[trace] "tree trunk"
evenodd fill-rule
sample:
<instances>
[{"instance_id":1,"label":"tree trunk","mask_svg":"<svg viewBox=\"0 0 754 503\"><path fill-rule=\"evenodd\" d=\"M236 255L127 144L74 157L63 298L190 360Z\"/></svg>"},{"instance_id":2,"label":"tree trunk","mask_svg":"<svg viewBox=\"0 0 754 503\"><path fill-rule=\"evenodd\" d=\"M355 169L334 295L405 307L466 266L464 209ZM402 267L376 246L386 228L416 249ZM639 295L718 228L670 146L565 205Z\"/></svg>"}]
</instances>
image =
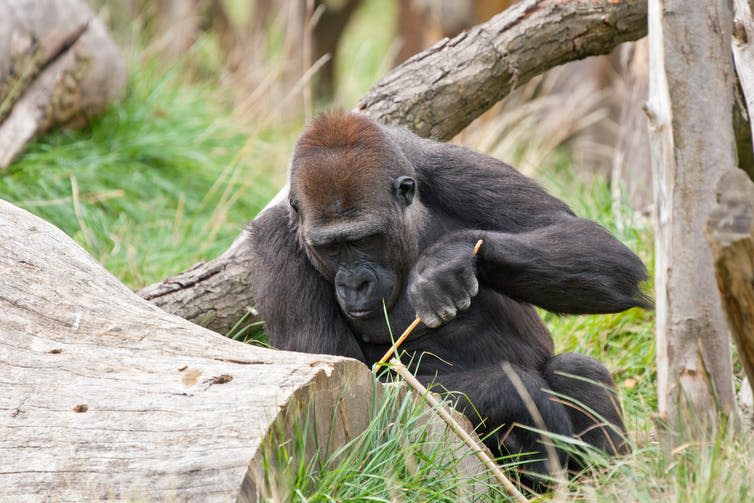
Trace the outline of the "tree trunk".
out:
<instances>
[{"instance_id":1,"label":"tree trunk","mask_svg":"<svg viewBox=\"0 0 754 503\"><path fill-rule=\"evenodd\" d=\"M674 431L684 430L699 435L719 422L721 413L735 422L737 418L728 335L720 300L716 290L711 253L704 236L704 229L715 201L713 191L722 173L737 168L732 129L733 69L730 50L732 15L729 4L723 0L692 2L677 0L649 0L650 87L647 114L649 118L653 175L655 183L656 232L655 273L657 332L658 404L660 418L668 423ZM700 85L704 86L704 100L699 97Z\"/></svg>"},{"instance_id":2,"label":"tree trunk","mask_svg":"<svg viewBox=\"0 0 754 503\"><path fill-rule=\"evenodd\" d=\"M91 117L102 112L108 103L122 95L125 89L126 78L125 61L103 25L92 13L84 1L76 0L0 0L0 102L0 169L7 167L22 151L28 142L37 135L57 126L81 126Z\"/></svg>"},{"instance_id":3,"label":"tree trunk","mask_svg":"<svg viewBox=\"0 0 754 503\"><path fill-rule=\"evenodd\" d=\"M452 40L445 39L426 51L408 60L377 84L360 102L359 110L377 120L405 126L421 135L447 140L518 85L559 64L591 55L608 53L621 42L641 38L646 34L646 2L641 0L572 2L561 2L554 0L526 0ZM249 261L247 232L243 231L228 251L220 257L141 290L139 294L164 309L224 334L252 308L247 271L254 265ZM283 198L287 189L283 189L275 198Z\"/></svg>"},{"instance_id":4,"label":"tree trunk","mask_svg":"<svg viewBox=\"0 0 754 503\"><path fill-rule=\"evenodd\" d=\"M162 311L132 293L59 230L26 212L0 200L0 401L0 501L78 501L106 498L131 500L255 501L259 494L280 494L287 485L274 486L275 476L283 475L273 467L267 479L262 471L263 462L269 461L281 427L289 440L292 421L307 413L319 441L321 455L329 437L334 448L366 428L375 384L368 369L359 362L344 358L275 351L235 342Z\"/></svg>"},{"instance_id":5,"label":"tree trunk","mask_svg":"<svg viewBox=\"0 0 754 503\"><path fill-rule=\"evenodd\" d=\"M733 170L726 173L717 187L717 197L718 203L711 215L707 227L707 236L714 259L715 274L732 336L738 347L738 354L748 378L747 387L754 383L754 184L742 170Z\"/></svg>"},{"instance_id":6,"label":"tree trunk","mask_svg":"<svg viewBox=\"0 0 754 503\"><path fill-rule=\"evenodd\" d=\"M739 167L745 170L750 178L754 181L754 153L752 140L751 115L754 111L754 24L752 18L752 2L745 0L734 0L734 12L733 41L732 46L736 70L744 100L736 99L737 106L734 112L734 129L736 133L737 148ZM740 102L745 100L745 106ZM742 110L748 111L745 115Z\"/></svg>"}]
</instances>

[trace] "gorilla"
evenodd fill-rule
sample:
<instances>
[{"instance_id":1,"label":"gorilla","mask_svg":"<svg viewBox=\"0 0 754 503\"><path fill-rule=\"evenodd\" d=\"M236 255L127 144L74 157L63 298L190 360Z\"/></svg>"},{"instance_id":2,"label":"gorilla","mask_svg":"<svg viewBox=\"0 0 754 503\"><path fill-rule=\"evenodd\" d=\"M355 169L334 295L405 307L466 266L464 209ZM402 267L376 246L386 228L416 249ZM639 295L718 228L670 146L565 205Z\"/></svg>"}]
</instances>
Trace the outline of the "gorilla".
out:
<instances>
[{"instance_id":1,"label":"gorilla","mask_svg":"<svg viewBox=\"0 0 754 503\"><path fill-rule=\"evenodd\" d=\"M267 209L250 224L254 254L253 293L272 345L279 349L353 357L371 366L391 347L391 332L398 335L418 316L423 321L401 347L414 361L412 370L425 385L435 383L460 395L457 407L469 417L495 455L521 454L521 470L534 476L547 473L546 448L524 398L531 398L549 432L579 439L610 454L626 452L625 431L611 376L602 364L587 356L574 353L554 354L553 339L533 306L557 313L611 313L651 305L638 286L648 275L640 259L598 224L576 216L567 205L505 163L462 147L423 139L404 129L380 125L360 114L336 111L319 115L297 141L290 167L289 200ZM523 398L510 376L513 371L518 377L529 397ZM558 448L561 467L568 464L569 454ZM480 238L484 242L476 256L471 252Z\"/></svg>"}]
</instances>

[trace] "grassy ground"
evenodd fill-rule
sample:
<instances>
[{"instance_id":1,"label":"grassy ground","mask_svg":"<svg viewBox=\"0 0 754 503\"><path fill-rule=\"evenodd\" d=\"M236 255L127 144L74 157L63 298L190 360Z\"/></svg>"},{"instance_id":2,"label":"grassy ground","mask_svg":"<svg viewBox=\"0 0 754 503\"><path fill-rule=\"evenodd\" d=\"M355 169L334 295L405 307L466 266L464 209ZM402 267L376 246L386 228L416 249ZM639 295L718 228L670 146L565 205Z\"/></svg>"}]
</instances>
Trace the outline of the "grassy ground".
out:
<instances>
[{"instance_id":1,"label":"grassy ground","mask_svg":"<svg viewBox=\"0 0 754 503\"><path fill-rule=\"evenodd\" d=\"M266 107L240 107L216 76L222 73L214 61L217 44L210 36L202 38L185 58L169 65L136 49L131 55L131 78L126 99L82 131L55 132L37 140L0 180L0 196L43 217L63 229L129 286L136 288L182 270L199 260L215 256L225 249L245 222L254 216L284 180L287 161L293 141L304 124L304 110L283 116ZM686 442L666 457L654 439L655 390L653 313L633 310L618 315L563 317L542 313L553 333L558 351L580 351L602 360L613 373L621 396L634 449L630 456L609 462L594 458L597 469L570 485L568 492L547 496L555 499L601 501L748 501L754 488L752 452L748 436L737 439L721 434L705 442ZM376 411L372 426L349 447L347 455L297 468L289 483L294 499L305 501L456 501L455 488L467 482L459 479L454 460L428 434L420 418L427 412L396 396L391 405ZM544 159L534 174L554 193L568 202L579 214L599 221L637 252L652 269L652 234L646 223L626 207L615 206L605 181L576 176L566 149L556 145L543 154L544 141L511 144L508 160ZM393 12L374 0L362 11L349 31L341 55L337 103L348 109L386 67L392 40L388 26ZM257 63L273 70L280 62L273 51ZM516 134L530 139L537 132L521 129ZM276 103L262 91L259 103ZM488 499L503 500L505 496L495 491ZM478 148L471 135L463 140ZM501 153L491 145L482 149Z\"/></svg>"}]
</instances>

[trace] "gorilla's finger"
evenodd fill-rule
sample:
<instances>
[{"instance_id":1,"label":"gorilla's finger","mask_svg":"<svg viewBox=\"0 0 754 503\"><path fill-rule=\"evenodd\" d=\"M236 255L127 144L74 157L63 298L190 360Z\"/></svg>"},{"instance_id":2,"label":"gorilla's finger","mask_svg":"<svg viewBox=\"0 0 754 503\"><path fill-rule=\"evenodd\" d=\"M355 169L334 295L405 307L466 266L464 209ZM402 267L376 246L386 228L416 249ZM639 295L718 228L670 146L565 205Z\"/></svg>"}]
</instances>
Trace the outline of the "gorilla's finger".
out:
<instances>
[{"instance_id":1,"label":"gorilla's finger","mask_svg":"<svg viewBox=\"0 0 754 503\"><path fill-rule=\"evenodd\" d=\"M479 282L476 276L472 274L471 278L468 278L467 282L464 287L471 297L475 297L478 293L479 289Z\"/></svg>"},{"instance_id":2,"label":"gorilla's finger","mask_svg":"<svg viewBox=\"0 0 754 503\"><path fill-rule=\"evenodd\" d=\"M410 300L418 316L419 316L423 319L428 314L433 313L433 311L429 304L423 297L419 296L412 296Z\"/></svg>"},{"instance_id":3,"label":"gorilla's finger","mask_svg":"<svg viewBox=\"0 0 754 503\"><path fill-rule=\"evenodd\" d=\"M436 314L434 307L438 304L437 300L433 298L432 292L428 281L419 280L414 282L409 289L409 298L418 316L428 327L435 328L441 325L442 321Z\"/></svg>"},{"instance_id":4,"label":"gorilla's finger","mask_svg":"<svg viewBox=\"0 0 754 503\"><path fill-rule=\"evenodd\" d=\"M437 311L437 313L440 318L445 321L449 321L456 317L457 311L455 307L451 304L443 304Z\"/></svg>"},{"instance_id":5,"label":"gorilla's finger","mask_svg":"<svg viewBox=\"0 0 754 503\"><path fill-rule=\"evenodd\" d=\"M453 305L457 306L460 301L469 295L464 286L464 282L462 278L452 277L446 277L440 280L440 287L438 290L447 296L442 303L445 305Z\"/></svg>"},{"instance_id":6,"label":"gorilla's finger","mask_svg":"<svg viewBox=\"0 0 754 503\"><path fill-rule=\"evenodd\" d=\"M460 300L456 301L456 307L461 311L466 311L470 306L471 302L471 298L469 294L468 294L461 298Z\"/></svg>"},{"instance_id":7,"label":"gorilla's finger","mask_svg":"<svg viewBox=\"0 0 754 503\"><path fill-rule=\"evenodd\" d=\"M431 328L437 328L442 324L442 320L433 313L429 312L425 314L418 313L419 316L424 324Z\"/></svg>"},{"instance_id":8,"label":"gorilla's finger","mask_svg":"<svg viewBox=\"0 0 754 503\"><path fill-rule=\"evenodd\" d=\"M453 301L441 284L435 284L431 289L426 291L426 295L425 299L432 313L444 321L448 321L454 318L456 314L456 309Z\"/></svg>"}]
</instances>

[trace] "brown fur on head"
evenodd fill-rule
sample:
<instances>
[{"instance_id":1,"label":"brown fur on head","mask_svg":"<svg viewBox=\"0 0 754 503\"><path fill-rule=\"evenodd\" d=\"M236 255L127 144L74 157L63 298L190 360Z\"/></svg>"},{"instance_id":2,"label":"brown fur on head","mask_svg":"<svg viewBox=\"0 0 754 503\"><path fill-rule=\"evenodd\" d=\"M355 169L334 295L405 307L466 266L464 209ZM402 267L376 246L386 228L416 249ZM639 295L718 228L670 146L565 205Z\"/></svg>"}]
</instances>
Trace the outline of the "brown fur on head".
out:
<instances>
[{"instance_id":1,"label":"brown fur on head","mask_svg":"<svg viewBox=\"0 0 754 503\"><path fill-rule=\"evenodd\" d=\"M395 162L395 156L382 130L368 118L358 114L337 111L320 114L297 142L291 170L291 180L292 192L300 199L297 203L317 210L317 214L312 216L325 222L362 212L365 204L369 204L377 198L385 203L390 196L391 181L394 176L398 176L398 167Z\"/></svg>"},{"instance_id":2,"label":"brown fur on head","mask_svg":"<svg viewBox=\"0 0 754 503\"><path fill-rule=\"evenodd\" d=\"M295 210L292 214L292 222L296 229L303 247L311 251L306 240L326 229L340 230L350 238L357 237L360 228L379 226L390 238L391 246L399 256L393 265L410 263L416 252L417 226L413 225L421 212L419 203L403 207L396 201L394 183L399 176L415 177L414 169L399 149L389 137L391 133L363 115L338 111L320 114L297 141L290 170L290 191L291 205ZM310 253L311 262L319 266L319 260Z\"/></svg>"}]
</instances>

